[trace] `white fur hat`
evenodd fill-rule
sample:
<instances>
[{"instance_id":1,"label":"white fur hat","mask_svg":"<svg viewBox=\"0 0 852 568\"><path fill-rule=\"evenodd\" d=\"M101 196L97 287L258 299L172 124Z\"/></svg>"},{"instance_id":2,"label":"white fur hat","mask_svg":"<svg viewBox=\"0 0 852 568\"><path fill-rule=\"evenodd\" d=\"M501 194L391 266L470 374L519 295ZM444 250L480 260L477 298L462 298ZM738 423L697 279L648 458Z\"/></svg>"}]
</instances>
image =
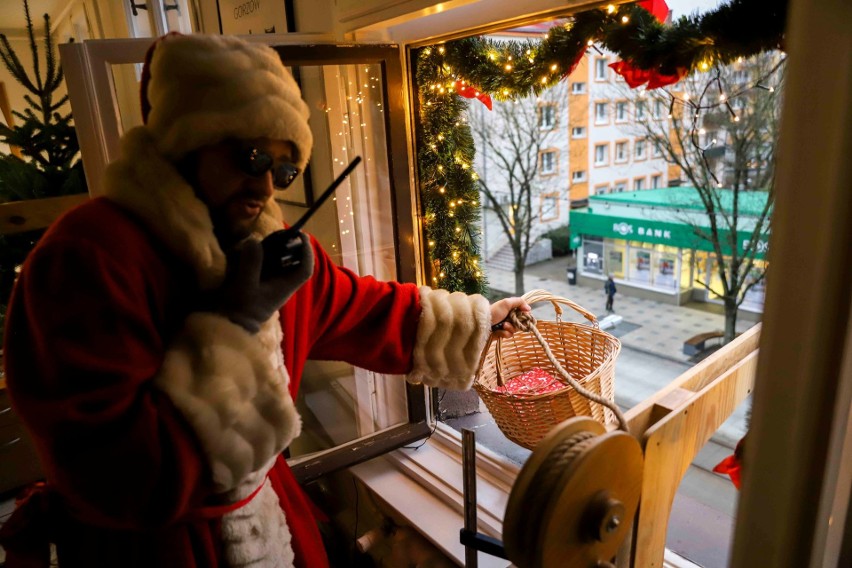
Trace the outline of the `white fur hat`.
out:
<instances>
[{"instance_id":1,"label":"white fur hat","mask_svg":"<svg viewBox=\"0 0 852 568\"><path fill-rule=\"evenodd\" d=\"M141 93L143 117L160 152L169 160L176 161L192 150L230 138L247 139L264 137L292 142L297 150L296 165L303 171L309 159L312 146L312 135L308 124L309 108L302 99L299 87L274 50L267 46L248 42L230 36L169 34L156 42L149 51L142 77Z\"/></svg>"}]
</instances>

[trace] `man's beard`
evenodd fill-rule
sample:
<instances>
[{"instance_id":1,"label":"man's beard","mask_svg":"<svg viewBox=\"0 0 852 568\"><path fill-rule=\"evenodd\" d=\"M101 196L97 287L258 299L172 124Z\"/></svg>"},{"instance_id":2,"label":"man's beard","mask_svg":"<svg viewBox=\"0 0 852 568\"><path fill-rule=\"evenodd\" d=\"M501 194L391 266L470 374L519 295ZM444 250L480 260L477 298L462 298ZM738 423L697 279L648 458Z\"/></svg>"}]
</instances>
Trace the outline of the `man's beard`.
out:
<instances>
[{"instance_id":1,"label":"man's beard","mask_svg":"<svg viewBox=\"0 0 852 568\"><path fill-rule=\"evenodd\" d=\"M213 231L222 250L226 251L249 236L254 230L257 225L259 219L259 215L253 220L240 223L236 223L229 218L227 214L227 203L226 205L215 209L210 209L210 214L213 225Z\"/></svg>"}]
</instances>

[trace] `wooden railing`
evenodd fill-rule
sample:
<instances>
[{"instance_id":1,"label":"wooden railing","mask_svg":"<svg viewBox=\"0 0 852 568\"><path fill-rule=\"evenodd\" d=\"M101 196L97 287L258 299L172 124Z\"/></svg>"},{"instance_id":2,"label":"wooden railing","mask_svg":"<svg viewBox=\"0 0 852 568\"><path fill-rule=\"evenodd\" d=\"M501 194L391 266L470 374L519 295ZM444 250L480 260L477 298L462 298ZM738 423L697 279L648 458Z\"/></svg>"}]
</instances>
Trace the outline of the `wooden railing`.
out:
<instances>
[{"instance_id":1,"label":"wooden railing","mask_svg":"<svg viewBox=\"0 0 852 568\"><path fill-rule=\"evenodd\" d=\"M658 392L629 410L625 414L631 433L639 439L644 452L644 465L641 496L631 539L622 546L618 560L618 568L660 568L663 564L668 523L675 495L688 468L700 450L747 396L752 392L756 369L760 328L759 323L729 344L683 374Z\"/></svg>"}]
</instances>

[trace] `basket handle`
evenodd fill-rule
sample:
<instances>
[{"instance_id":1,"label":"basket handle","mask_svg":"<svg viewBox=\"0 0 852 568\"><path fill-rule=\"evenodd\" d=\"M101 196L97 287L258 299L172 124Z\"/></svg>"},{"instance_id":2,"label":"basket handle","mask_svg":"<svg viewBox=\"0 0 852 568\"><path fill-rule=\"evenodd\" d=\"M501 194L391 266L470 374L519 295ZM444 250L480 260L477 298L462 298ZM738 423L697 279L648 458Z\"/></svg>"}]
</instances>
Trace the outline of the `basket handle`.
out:
<instances>
[{"instance_id":1,"label":"basket handle","mask_svg":"<svg viewBox=\"0 0 852 568\"><path fill-rule=\"evenodd\" d=\"M563 297L557 296L543 289L536 289L528 292L521 297L530 305L541 302L550 301L552 304L556 313L557 321L560 321L563 311L559 304L563 304L577 312L590 322L592 323L594 327L598 328L599 324L596 316L572 301Z\"/></svg>"}]
</instances>

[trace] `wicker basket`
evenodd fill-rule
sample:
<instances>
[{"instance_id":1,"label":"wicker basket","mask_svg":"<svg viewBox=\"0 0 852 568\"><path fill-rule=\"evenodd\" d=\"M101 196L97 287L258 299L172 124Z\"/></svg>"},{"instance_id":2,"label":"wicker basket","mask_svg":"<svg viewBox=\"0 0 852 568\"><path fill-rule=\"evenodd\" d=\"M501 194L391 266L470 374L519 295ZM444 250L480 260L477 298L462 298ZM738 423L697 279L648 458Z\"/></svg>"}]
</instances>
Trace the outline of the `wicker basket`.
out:
<instances>
[{"instance_id":1,"label":"wicker basket","mask_svg":"<svg viewBox=\"0 0 852 568\"><path fill-rule=\"evenodd\" d=\"M603 424L616 421L612 410L587 399L570 386L540 394L520 394L500 392L495 389L511 379L537 367L565 383L532 332L517 332L509 339L490 337L483 352L475 379L474 386L501 430L508 439L530 450L558 423L575 416L589 416ZM522 296L530 305L547 301L551 302L556 313L556 321L538 320L536 326L562 367L584 388L611 401L614 400L614 366L622 345L618 339L599 329L596 317L575 303L542 290L534 290ZM560 304L570 307L587 319L590 323L561 322L562 310Z\"/></svg>"}]
</instances>

